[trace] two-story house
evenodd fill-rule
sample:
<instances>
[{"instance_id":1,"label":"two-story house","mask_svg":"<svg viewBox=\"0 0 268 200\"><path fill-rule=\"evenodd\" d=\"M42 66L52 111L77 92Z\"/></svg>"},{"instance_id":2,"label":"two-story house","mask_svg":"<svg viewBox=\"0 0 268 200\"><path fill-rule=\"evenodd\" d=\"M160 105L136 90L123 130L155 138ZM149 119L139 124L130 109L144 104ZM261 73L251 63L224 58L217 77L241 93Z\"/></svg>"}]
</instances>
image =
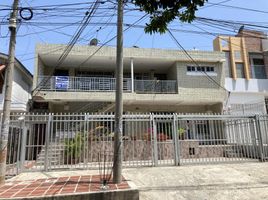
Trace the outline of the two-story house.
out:
<instances>
[{"instance_id":1,"label":"two-story house","mask_svg":"<svg viewBox=\"0 0 268 200\"><path fill-rule=\"evenodd\" d=\"M225 80L225 87L231 92L229 98L226 103L227 107L224 109L229 113L240 114L267 113L268 105L268 41L267 36L263 32L248 30L241 28L239 32L236 36L219 36L214 41L214 50L224 52L226 60L224 67L226 77Z\"/></svg>"},{"instance_id":2,"label":"two-story house","mask_svg":"<svg viewBox=\"0 0 268 200\"><path fill-rule=\"evenodd\" d=\"M226 99L226 91L221 87L224 87L224 79L223 66L225 57L223 52L201 51L189 51L190 56L199 64L194 63L185 55L183 51L173 50L134 48L124 48L124 69L123 94L124 112L169 112L188 113L221 112L223 107L223 103ZM72 50L64 61L59 66L59 58L67 45L45 44L38 44L36 48L36 57L34 74L33 93L33 99L38 109L42 105L43 111L58 112L110 112L114 111L115 99L115 88L116 48L112 47L84 46L74 46Z\"/></svg>"},{"instance_id":3,"label":"two-story house","mask_svg":"<svg viewBox=\"0 0 268 200\"><path fill-rule=\"evenodd\" d=\"M11 105L11 112L24 112L29 111L30 106L29 105L29 101L31 98L31 94L33 78L32 75L27 69L19 60L15 59L15 64L13 78L12 90ZM5 75L5 69L7 65L8 55L1 53L0 54L0 109L2 113L3 107L5 87L4 85Z\"/></svg>"}]
</instances>

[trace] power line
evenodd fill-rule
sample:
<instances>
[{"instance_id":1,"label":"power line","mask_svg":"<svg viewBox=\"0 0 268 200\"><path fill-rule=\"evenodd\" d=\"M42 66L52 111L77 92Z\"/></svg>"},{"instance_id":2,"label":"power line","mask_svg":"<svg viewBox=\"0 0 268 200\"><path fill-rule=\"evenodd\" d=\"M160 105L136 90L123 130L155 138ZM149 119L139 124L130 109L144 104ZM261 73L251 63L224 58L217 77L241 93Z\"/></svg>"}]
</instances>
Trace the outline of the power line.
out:
<instances>
[{"instance_id":1,"label":"power line","mask_svg":"<svg viewBox=\"0 0 268 200\"><path fill-rule=\"evenodd\" d=\"M225 0L217 3L211 4L213 5L208 5L198 8L198 10L204 9L218 5L224 3L226 3L233 0Z\"/></svg>"},{"instance_id":2,"label":"power line","mask_svg":"<svg viewBox=\"0 0 268 200\"><path fill-rule=\"evenodd\" d=\"M100 51L104 46L113 40L118 36L116 35L114 36L110 39L104 43L94 52L87 58L76 67L78 67L82 66L84 64ZM125 29L122 31L124 32L128 30L133 26L138 23L142 20L148 15L146 14L132 24L132 26L129 26ZM39 91L39 86L44 83L40 83L33 89L32 93L33 93L37 90L38 93ZM47 81L54 75L52 74L48 77ZM55 70L55 67L54 68Z\"/></svg>"},{"instance_id":3,"label":"power line","mask_svg":"<svg viewBox=\"0 0 268 200\"><path fill-rule=\"evenodd\" d=\"M210 4L211 5L223 7L236 9L255 12L261 13L268 14L268 11L259 10L250 8L241 7L229 5L221 4L207 2L207 4Z\"/></svg>"},{"instance_id":4,"label":"power line","mask_svg":"<svg viewBox=\"0 0 268 200\"><path fill-rule=\"evenodd\" d=\"M201 21L208 21L212 22L211 21L215 22L228 24L231 25L229 24L243 25L255 27L268 29L268 26L259 25L247 23L236 21L228 20L216 19L201 17L196 17L196 20Z\"/></svg>"},{"instance_id":5,"label":"power line","mask_svg":"<svg viewBox=\"0 0 268 200\"><path fill-rule=\"evenodd\" d=\"M91 18L94 14L99 5L99 1L97 0L96 0L95 5L94 3L90 9L91 11L86 13L85 20L82 25L77 31L76 33L71 40L67 46L65 50L59 58L58 63L56 66L57 67L61 65L66 58L77 41L81 35L82 33L85 29Z\"/></svg>"},{"instance_id":6,"label":"power line","mask_svg":"<svg viewBox=\"0 0 268 200\"><path fill-rule=\"evenodd\" d=\"M39 85L41 84L45 84L53 74L56 68L60 66L64 61L67 57L75 44L86 27L90 20L90 17L94 14L98 7L100 1L96 0L94 4L89 8L90 12L87 12L83 20L84 21L81 27L77 29L76 33L75 34L71 39L69 43L64 50L59 58L57 63L53 69L51 74L52 74L49 78L45 79L42 80Z\"/></svg>"},{"instance_id":7,"label":"power line","mask_svg":"<svg viewBox=\"0 0 268 200\"><path fill-rule=\"evenodd\" d=\"M176 43L183 51L186 55L197 67L201 67L193 58L188 52L179 42L172 33L169 29L167 30L171 37ZM231 92L229 91L224 87L222 86L210 76L204 71L202 71L206 76L208 79L214 83L219 87L228 92Z\"/></svg>"}]
</instances>

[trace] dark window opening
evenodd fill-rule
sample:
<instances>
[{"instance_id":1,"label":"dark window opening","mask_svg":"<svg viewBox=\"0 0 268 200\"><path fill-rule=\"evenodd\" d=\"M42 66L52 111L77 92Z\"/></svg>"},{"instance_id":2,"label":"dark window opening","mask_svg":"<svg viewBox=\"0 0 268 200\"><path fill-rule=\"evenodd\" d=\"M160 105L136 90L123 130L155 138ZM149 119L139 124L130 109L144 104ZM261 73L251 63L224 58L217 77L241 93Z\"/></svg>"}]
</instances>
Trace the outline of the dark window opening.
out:
<instances>
[{"instance_id":1,"label":"dark window opening","mask_svg":"<svg viewBox=\"0 0 268 200\"><path fill-rule=\"evenodd\" d=\"M189 155L195 155L195 148L190 147L189 150Z\"/></svg>"}]
</instances>

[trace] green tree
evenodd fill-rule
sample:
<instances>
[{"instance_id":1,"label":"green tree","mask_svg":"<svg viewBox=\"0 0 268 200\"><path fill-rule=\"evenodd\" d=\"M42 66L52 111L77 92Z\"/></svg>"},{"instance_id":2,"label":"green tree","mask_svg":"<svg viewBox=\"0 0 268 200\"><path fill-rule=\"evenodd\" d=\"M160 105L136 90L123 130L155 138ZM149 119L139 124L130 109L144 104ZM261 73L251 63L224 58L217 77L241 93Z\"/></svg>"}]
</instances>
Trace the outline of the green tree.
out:
<instances>
[{"instance_id":1,"label":"green tree","mask_svg":"<svg viewBox=\"0 0 268 200\"><path fill-rule=\"evenodd\" d=\"M144 11L150 15L150 22L146 25L145 32L152 34L153 33L157 32L162 33L166 32L168 24L177 18L183 22L187 22L189 23L193 21L195 17L195 13L198 9L198 7L202 7L207 0L146 0L132 0L132 4L133 2L138 8L139 6L141 11Z\"/></svg>"}]
</instances>

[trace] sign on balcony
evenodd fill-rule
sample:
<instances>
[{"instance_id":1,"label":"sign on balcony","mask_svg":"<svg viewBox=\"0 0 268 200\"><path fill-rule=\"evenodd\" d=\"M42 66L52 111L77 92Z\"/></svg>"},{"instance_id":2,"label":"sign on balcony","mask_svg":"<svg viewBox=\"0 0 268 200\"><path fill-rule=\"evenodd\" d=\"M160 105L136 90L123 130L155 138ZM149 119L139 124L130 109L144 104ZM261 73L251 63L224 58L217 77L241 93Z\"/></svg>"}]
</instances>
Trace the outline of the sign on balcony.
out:
<instances>
[{"instance_id":1,"label":"sign on balcony","mask_svg":"<svg viewBox=\"0 0 268 200\"><path fill-rule=\"evenodd\" d=\"M69 77L67 76L56 76L55 81L55 89L63 90L67 90L68 89L69 81Z\"/></svg>"}]
</instances>

